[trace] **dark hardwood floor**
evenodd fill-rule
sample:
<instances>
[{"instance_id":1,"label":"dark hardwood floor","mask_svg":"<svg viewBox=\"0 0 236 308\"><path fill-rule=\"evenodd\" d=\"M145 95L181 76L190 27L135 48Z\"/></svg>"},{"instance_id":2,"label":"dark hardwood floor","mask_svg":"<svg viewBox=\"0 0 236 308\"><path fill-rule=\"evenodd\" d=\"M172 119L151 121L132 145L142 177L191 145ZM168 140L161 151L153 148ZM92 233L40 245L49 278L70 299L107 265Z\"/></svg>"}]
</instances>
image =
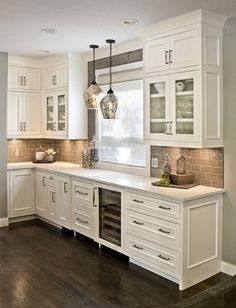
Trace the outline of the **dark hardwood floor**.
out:
<instances>
[{"instance_id":1,"label":"dark hardwood floor","mask_svg":"<svg viewBox=\"0 0 236 308\"><path fill-rule=\"evenodd\" d=\"M106 249L99 250L95 243L80 238L74 239L70 234L64 233L41 222L18 223L9 228L0 228L0 307L83 307L169 307L190 297L226 279L227 275L221 273L187 290L180 292L177 285L159 276L133 265L129 264L127 259L113 253Z\"/></svg>"}]
</instances>

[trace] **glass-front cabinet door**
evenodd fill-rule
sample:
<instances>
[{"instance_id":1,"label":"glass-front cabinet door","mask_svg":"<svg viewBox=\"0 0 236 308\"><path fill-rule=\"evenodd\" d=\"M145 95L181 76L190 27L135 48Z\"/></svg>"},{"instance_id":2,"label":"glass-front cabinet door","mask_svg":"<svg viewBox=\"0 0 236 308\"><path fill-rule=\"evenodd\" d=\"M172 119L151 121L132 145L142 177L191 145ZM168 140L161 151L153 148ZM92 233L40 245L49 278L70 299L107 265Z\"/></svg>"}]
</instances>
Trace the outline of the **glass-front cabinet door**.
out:
<instances>
[{"instance_id":1,"label":"glass-front cabinet door","mask_svg":"<svg viewBox=\"0 0 236 308\"><path fill-rule=\"evenodd\" d=\"M146 139L152 139L165 140L169 139L169 127L168 123L170 122L169 118L170 112L169 87L169 76L163 76L161 77L152 77L146 79L145 90L146 101L145 118L144 122L145 124L145 131Z\"/></svg>"},{"instance_id":2,"label":"glass-front cabinet door","mask_svg":"<svg viewBox=\"0 0 236 308\"><path fill-rule=\"evenodd\" d=\"M198 92L199 86L197 80L197 75L194 71L189 73L184 73L176 74L171 76L171 121L170 125L171 137L172 139L180 141L193 141L197 138L196 133L198 130L198 121L197 116L199 113L197 102L199 99Z\"/></svg>"},{"instance_id":3,"label":"glass-front cabinet door","mask_svg":"<svg viewBox=\"0 0 236 308\"><path fill-rule=\"evenodd\" d=\"M67 97L66 93L58 93L56 96L57 115L57 130L58 134L65 134L67 130Z\"/></svg>"},{"instance_id":4,"label":"glass-front cabinet door","mask_svg":"<svg viewBox=\"0 0 236 308\"><path fill-rule=\"evenodd\" d=\"M53 132L55 131L56 117L55 111L54 96L53 94L47 94L45 100L46 98L46 132L48 133Z\"/></svg>"}]
</instances>

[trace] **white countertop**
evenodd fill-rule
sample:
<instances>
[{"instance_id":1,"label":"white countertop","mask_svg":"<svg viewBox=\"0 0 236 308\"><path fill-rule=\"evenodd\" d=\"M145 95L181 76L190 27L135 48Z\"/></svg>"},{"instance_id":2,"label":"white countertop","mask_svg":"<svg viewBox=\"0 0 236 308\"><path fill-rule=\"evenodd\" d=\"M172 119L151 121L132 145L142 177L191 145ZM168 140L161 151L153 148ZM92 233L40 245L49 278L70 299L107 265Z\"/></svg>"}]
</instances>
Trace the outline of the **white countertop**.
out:
<instances>
[{"instance_id":1,"label":"white countertop","mask_svg":"<svg viewBox=\"0 0 236 308\"><path fill-rule=\"evenodd\" d=\"M188 189L180 189L164 187L155 187L150 183L159 179L154 178L117 172L101 169L86 169L77 164L68 163L62 162L57 162L50 164L35 164L31 162L22 162L20 163L8 163L7 168L8 170L12 170L33 168L38 170L42 170L62 173L70 176L77 177L84 180L93 181L105 184L118 186L124 188L138 191L141 193L148 193L156 196L157 197L174 200L175 201L185 201L197 199L217 194L222 194L224 191L224 189L215 188L199 185L195 187Z\"/></svg>"}]
</instances>

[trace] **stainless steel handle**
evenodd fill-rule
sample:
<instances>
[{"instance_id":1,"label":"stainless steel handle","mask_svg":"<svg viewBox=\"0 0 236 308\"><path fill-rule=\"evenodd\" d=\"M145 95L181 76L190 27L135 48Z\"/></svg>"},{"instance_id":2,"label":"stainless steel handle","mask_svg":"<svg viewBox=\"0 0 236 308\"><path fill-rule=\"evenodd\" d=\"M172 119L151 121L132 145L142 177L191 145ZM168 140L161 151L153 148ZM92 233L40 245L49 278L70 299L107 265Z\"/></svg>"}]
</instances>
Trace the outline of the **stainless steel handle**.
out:
<instances>
[{"instance_id":1,"label":"stainless steel handle","mask_svg":"<svg viewBox=\"0 0 236 308\"><path fill-rule=\"evenodd\" d=\"M53 131L56 131L56 123L54 121L53 126Z\"/></svg>"},{"instance_id":2,"label":"stainless steel handle","mask_svg":"<svg viewBox=\"0 0 236 308\"><path fill-rule=\"evenodd\" d=\"M78 194L86 196L89 194L86 192L82 192L78 190L76 190L76 194Z\"/></svg>"},{"instance_id":3,"label":"stainless steel handle","mask_svg":"<svg viewBox=\"0 0 236 308\"><path fill-rule=\"evenodd\" d=\"M170 234L172 232L168 231L165 230L161 228L157 230L160 232L166 234Z\"/></svg>"},{"instance_id":4,"label":"stainless steel handle","mask_svg":"<svg viewBox=\"0 0 236 308\"><path fill-rule=\"evenodd\" d=\"M97 207L96 198L97 189L99 188L95 187L93 190L93 206L96 207Z\"/></svg>"},{"instance_id":5,"label":"stainless steel handle","mask_svg":"<svg viewBox=\"0 0 236 308\"><path fill-rule=\"evenodd\" d=\"M68 185L67 187L68 183L66 182L64 182L64 193L68 193Z\"/></svg>"},{"instance_id":6,"label":"stainless steel handle","mask_svg":"<svg viewBox=\"0 0 236 308\"><path fill-rule=\"evenodd\" d=\"M45 177L42 177L42 186L46 186L45 183Z\"/></svg>"},{"instance_id":7,"label":"stainless steel handle","mask_svg":"<svg viewBox=\"0 0 236 308\"><path fill-rule=\"evenodd\" d=\"M169 123L169 135L173 135L172 128L172 126L173 122L171 120Z\"/></svg>"},{"instance_id":8,"label":"stainless steel handle","mask_svg":"<svg viewBox=\"0 0 236 308\"><path fill-rule=\"evenodd\" d=\"M18 125L19 128L17 129L20 131L22 131L22 123L21 121Z\"/></svg>"},{"instance_id":9,"label":"stainless steel handle","mask_svg":"<svg viewBox=\"0 0 236 308\"><path fill-rule=\"evenodd\" d=\"M56 201L56 193L54 192L52 192L51 196L52 194L52 202L55 203Z\"/></svg>"},{"instance_id":10,"label":"stainless steel handle","mask_svg":"<svg viewBox=\"0 0 236 308\"><path fill-rule=\"evenodd\" d=\"M173 63L172 52L174 51L170 50L169 51L169 63Z\"/></svg>"},{"instance_id":11,"label":"stainless steel handle","mask_svg":"<svg viewBox=\"0 0 236 308\"><path fill-rule=\"evenodd\" d=\"M22 87L23 84L23 76L20 76L19 78L19 82Z\"/></svg>"},{"instance_id":12,"label":"stainless steel handle","mask_svg":"<svg viewBox=\"0 0 236 308\"><path fill-rule=\"evenodd\" d=\"M142 203L140 204L144 203L144 201L136 199L133 199L133 201L137 203Z\"/></svg>"},{"instance_id":13,"label":"stainless steel handle","mask_svg":"<svg viewBox=\"0 0 236 308\"><path fill-rule=\"evenodd\" d=\"M172 209L169 207L165 207L161 205L157 207L164 210L168 210L168 211Z\"/></svg>"},{"instance_id":14,"label":"stainless steel handle","mask_svg":"<svg viewBox=\"0 0 236 308\"><path fill-rule=\"evenodd\" d=\"M168 257L166 257L160 254L159 256L158 254L158 258L163 259L161 260L169 261L171 259Z\"/></svg>"},{"instance_id":15,"label":"stainless steel handle","mask_svg":"<svg viewBox=\"0 0 236 308\"><path fill-rule=\"evenodd\" d=\"M52 85L57 85L57 75L53 75L52 78Z\"/></svg>"},{"instance_id":16,"label":"stainless steel handle","mask_svg":"<svg viewBox=\"0 0 236 308\"><path fill-rule=\"evenodd\" d=\"M24 76L23 79L23 85L26 86L26 76Z\"/></svg>"},{"instance_id":17,"label":"stainless steel handle","mask_svg":"<svg viewBox=\"0 0 236 308\"><path fill-rule=\"evenodd\" d=\"M23 126L22 130L25 131L26 131L26 122L23 122Z\"/></svg>"},{"instance_id":18,"label":"stainless steel handle","mask_svg":"<svg viewBox=\"0 0 236 308\"><path fill-rule=\"evenodd\" d=\"M54 177L52 176L49 177L50 180L54 180Z\"/></svg>"},{"instance_id":19,"label":"stainless steel handle","mask_svg":"<svg viewBox=\"0 0 236 308\"><path fill-rule=\"evenodd\" d=\"M133 223L139 225L144 225L144 223L142 222L140 222L136 220L134 220Z\"/></svg>"},{"instance_id":20,"label":"stainless steel handle","mask_svg":"<svg viewBox=\"0 0 236 308\"><path fill-rule=\"evenodd\" d=\"M88 224L88 221L86 220L80 219L79 217L75 218L80 222L84 224Z\"/></svg>"},{"instance_id":21,"label":"stainless steel handle","mask_svg":"<svg viewBox=\"0 0 236 308\"><path fill-rule=\"evenodd\" d=\"M139 250L143 250L143 247L139 246L135 244L133 246L134 248Z\"/></svg>"},{"instance_id":22,"label":"stainless steel handle","mask_svg":"<svg viewBox=\"0 0 236 308\"><path fill-rule=\"evenodd\" d=\"M165 64L169 64L168 60L169 56L169 51L165 51Z\"/></svg>"}]
</instances>

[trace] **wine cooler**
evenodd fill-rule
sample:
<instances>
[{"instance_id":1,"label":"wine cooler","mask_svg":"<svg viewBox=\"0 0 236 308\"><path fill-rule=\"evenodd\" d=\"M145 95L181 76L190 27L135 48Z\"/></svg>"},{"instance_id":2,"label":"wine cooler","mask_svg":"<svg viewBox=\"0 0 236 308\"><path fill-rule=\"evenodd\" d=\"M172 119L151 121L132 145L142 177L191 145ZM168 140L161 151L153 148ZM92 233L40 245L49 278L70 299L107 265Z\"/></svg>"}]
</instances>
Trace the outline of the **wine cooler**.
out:
<instances>
[{"instance_id":1,"label":"wine cooler","mask_svg":"<svg viewBox=\"0 0 236 308\"><path fill-rule=\"evenodd\" d=\"M99 188L99 237L104 240L121 247L121 192L111 190L103 188Z\"/></svg>"}]
</instances>

